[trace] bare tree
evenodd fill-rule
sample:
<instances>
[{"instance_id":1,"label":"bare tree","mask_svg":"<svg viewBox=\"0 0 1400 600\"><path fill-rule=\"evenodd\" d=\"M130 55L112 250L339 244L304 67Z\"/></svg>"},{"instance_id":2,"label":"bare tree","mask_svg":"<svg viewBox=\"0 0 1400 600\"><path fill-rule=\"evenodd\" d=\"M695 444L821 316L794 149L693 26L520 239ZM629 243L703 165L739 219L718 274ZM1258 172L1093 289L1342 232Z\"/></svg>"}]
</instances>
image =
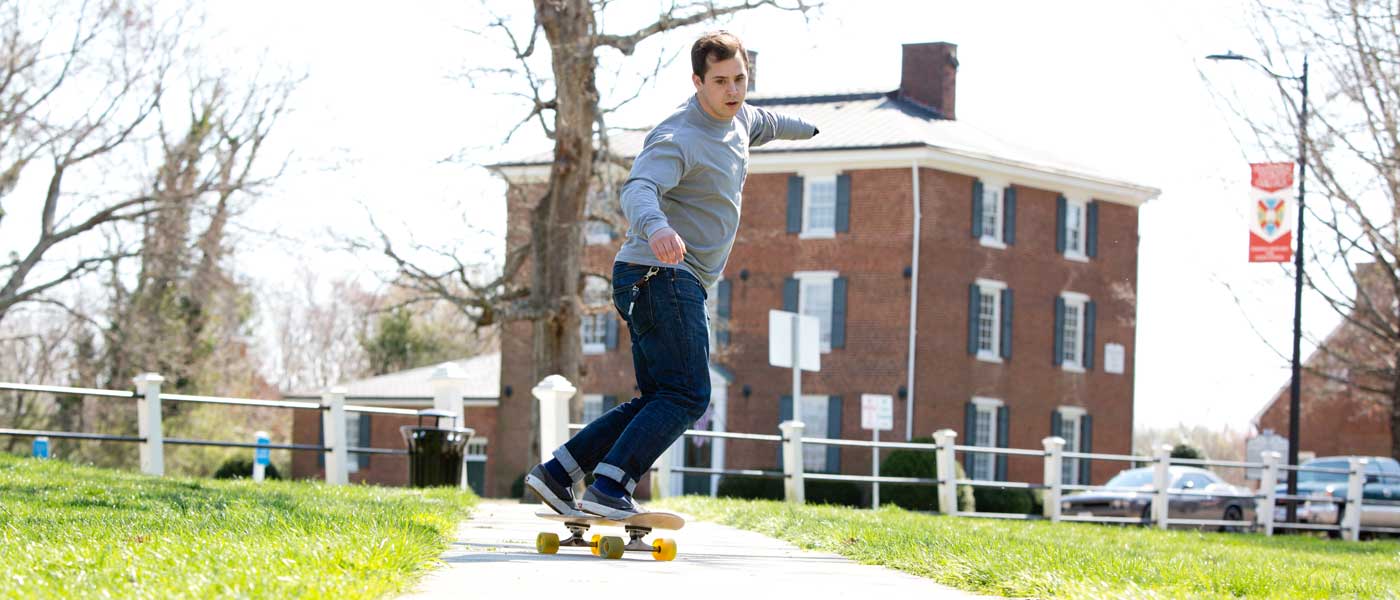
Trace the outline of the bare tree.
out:
<instances>
[{"instance_id":1,"label":"bare tree","mask_svg":"<svg viewBox=\"0 0 1400 600\"><path fill-rule=\"evenodd\" d=\"M1305 368L1324 385L1304 387L1311 402L1330 385L1349 386L1388 418L1391 428L1391 455L1400 456L1400 282L1397 247L1400 242L1400 3L1395 0L1320 0L1283 4L1260 0L1256 35L1264 60L1278 70L1300 72L1303 54L1310 58L1314 70L1306 136L1300 126L1301 97L1291 81L1278 80L1279 99L1285 119L1251 118L1237 108L1255 138L1246 143L1280 156L1296 155L1300 144L1305 147L1309 188L1307 197L1308 247L1300 249L1310 265L1303 280L1308 291L1322 298L1343 321L1337 334L1317 345L1318 352Z\"/></svg>"},{"instance_id":2,"label":"bare tree","mask_svg":"<svg viewBox=\"0 0 1400 600\"><path fill-rule=\"evenodd\" d=\"M642 42L662 34L761 7L804 13L821 5L810 0L676 1L659 13L655 21L636 30L618 34L605 32L601 18L613 0L534 0L534 19L525 35L513 29L507 19L495 16L487 28L500 34L508 45L517 66L477 70L523 78L529 92L514 94L526 100L526 114L507 136L507 140L523 125L535 120L554 147L548 182L532 204L529 241L507 250L502 269L487 277L482 265L466 263L450 255L446 269L423 266L381 232L380 249L396 264L401 285L451 302L481 326L520 320L532 322L532 381L555 373L577 382L581 365L580 315L605 308L585 306L580 293L590 276L610 280L607 274L585 273L581 267L583 223L594 218L621 229L615 193L602 196L611 206L590 208L590 192L617 182L617 169L627 170L630 161L609 151L607 116L637 95L610 107L601 106L598 78L600 52L607 48L630 58ZM542 37L549 50L549 77L533 63ZM531 403L529 448L538 446L538 407ZM528 263L528 278L521 275Z\"/></svg>"}]
</instances>

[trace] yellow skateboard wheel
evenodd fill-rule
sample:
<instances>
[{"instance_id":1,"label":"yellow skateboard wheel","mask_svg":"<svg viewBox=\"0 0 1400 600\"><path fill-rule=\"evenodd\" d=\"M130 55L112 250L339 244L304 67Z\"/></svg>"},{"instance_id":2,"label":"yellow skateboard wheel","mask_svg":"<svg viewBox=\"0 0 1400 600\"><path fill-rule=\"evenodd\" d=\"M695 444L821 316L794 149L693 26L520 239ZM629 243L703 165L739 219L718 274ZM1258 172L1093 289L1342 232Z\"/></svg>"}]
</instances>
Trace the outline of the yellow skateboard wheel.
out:
<instances>
[{"instance_id":1,"label":"yellow skateboard wheel","mask_svg":"<svg viewBox=\"0 0 1400 600\"><path fill-rule=\"evenodd\" d=\"M654 541L653 546L654 549L652 553L653 558L659 561L669 561L675 559L677 552L677 547L674 540L665 538L659 538Z\"/></svg>"},{"instance_id":2,"label":"yellow skateboard wheel","mask_svg":"<svg viewBox=\"0 0 1400 600\"><path fill-rule=\"evenodd\" d=\"M598 550L601 556L608 559L619 559L623 556L625 543L620 537L610 536L600 538Z\"/></svg>"},{"instance_id":3,"label":"yellow skateboard wheel","mask_svg":"<svg viewBox=\"0 0 1400 600\"><path fill-rule=\"evenodd\" d=\"M543 554L557 554L559 547L559 539L557 534L547 532L538 534L536 542L537 551Z\"/></svg>"},{"instance_id":4,"label":"yellow skateboard wheel","mask_svg":"<svg viewBox=\"0 0 1400 600\"><path fill-rule=\"evenodd\" d=\"M599 556L599 541L602 537L601 534L594 533L590 540L590 552L595 556Z\"/></svg>"}]
</instances>

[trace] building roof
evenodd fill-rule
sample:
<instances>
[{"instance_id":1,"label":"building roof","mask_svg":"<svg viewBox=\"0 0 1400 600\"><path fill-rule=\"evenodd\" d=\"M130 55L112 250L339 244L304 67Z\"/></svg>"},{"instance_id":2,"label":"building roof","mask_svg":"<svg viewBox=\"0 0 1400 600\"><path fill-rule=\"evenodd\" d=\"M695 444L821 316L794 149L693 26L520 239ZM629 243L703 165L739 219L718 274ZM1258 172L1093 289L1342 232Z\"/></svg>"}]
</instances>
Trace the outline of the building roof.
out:
<instances>
[{"instance_id":1,"label":"building roof","mask_svg":"<svg viewBox=\"0 0 1400 600\"><path fill-rule=\"evenodd\" d=\"M1095 179L1126 186L1141 186L1091 167L1073 162L1058 153L1030 148L1004 139L966 121L944 119L935 111L900 96L897 92L861 91L834 94L748 98L748 104L803 118L819 126L820 134L810 140L776 140L750 150L753 155L785 153L929 147L946 150L967 156L1017 164L1034 170ZM627 131L609 136L615 154L633 158L641 148L646 132ZM554 160L551 152L537 154L520 161L495 164L493 168L518 167L547 164Z\"/></svg>"},{"instance_id":2,"label":"building roof","mask_svg":"<svg viewBox=\"0 0 1400 600\"><path fill-rule=\"evenodd\" d=\"M463 397L470 399L495 399L499 398L501 357L499 351L478 356L425 367L421 367L345 383L338 385L347 389L347 402L358 404L380 401L395 402L407 401L431 404L434 392L431 380L437 368L449 365L453 376L462 378ZM292 394L288 397L319 397L319 392Z\"/></svg>"}]
</instances>

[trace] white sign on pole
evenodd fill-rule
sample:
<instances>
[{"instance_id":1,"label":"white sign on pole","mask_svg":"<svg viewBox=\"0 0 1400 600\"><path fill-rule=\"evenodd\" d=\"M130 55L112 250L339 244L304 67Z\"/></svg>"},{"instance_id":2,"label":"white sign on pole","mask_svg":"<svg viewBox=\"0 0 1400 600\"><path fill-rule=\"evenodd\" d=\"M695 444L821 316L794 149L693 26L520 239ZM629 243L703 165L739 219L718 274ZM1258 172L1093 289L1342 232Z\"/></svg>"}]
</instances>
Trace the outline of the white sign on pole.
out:
<instances>
[{"instance_id":1,"label":"white sign on pole","mask_svg":"<svg viewBox=\"0 0 1400 600\"><path fill-rule=\"evenodd\" d=\"M820 372L820 321L815 317L785 311L769 310L769 359L772 366L792 368L793 364L794 331L793 322L794 318L798 319L797 333L800 334L797 342L800 368L805 371Z\"/></svg>"},{"instance_id":2,"label":"white sign on pole","mask_svg":"<svg viewBox=\"0 0 1400 600\"><path fill-rule=\"evenodd\" d=\"M1113 343L1105 344L1104 351L1104 364L1105 372L1115 374L1123 374L1125 365L1125 347L1121 344Z\"/></svg>"},{"instance_id":3,"label":"white sign on pole","mask_svg":"<svg viewBox=\"0 0 1400 600\"><path fill-rule=\"evenodd\" d=\"M893 397L889 395L861 394L861 425L862 429L890 431L893 427Z\"/></svg>"},{"instance_id":4,"label":"white sign on pole","mask_svg":"<svg viewBox=\"0 0 1400 600\"><path fill-rule=\"evenodd\" d=\"M1264 432L1246 441L1246 461L1255 463L1262 462L1262 453L1268 451L1278 452L1286 456L1288 451L1288 440L1267 428ZM1246 480L1260 480L1260 468L1246 468Z\"/></svg>"}]
</instances>

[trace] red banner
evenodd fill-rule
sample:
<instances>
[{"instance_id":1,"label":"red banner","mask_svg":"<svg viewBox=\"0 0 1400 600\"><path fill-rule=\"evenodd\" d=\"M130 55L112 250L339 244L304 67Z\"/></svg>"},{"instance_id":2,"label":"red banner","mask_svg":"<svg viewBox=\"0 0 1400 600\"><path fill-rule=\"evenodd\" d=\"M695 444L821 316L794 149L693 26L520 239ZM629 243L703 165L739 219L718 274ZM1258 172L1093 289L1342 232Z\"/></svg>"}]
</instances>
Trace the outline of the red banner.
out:
<instances>
[{"instance_id":1,"label":"red banner","mask_svg":"<svg viewBox=\"0 0 1400 600\"><path fill-rule=\"evenodd\" d=\"M1249 262L1289 262L1292 258L1291 230L1289 225L1293 219L1293 182L1294 163L1251 163L1250 226Z\"/></svg>"}]
</instances>

